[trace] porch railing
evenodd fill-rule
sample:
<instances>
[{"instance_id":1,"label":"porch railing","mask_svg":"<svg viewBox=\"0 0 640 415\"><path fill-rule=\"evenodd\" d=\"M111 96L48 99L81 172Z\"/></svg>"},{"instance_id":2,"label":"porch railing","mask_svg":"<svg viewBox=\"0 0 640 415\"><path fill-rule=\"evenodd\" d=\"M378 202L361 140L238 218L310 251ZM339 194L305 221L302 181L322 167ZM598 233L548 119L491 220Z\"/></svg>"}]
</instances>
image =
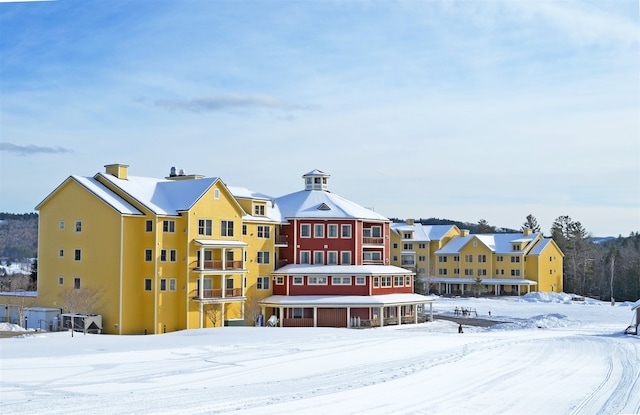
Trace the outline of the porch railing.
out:
<instances>
[{"instance_id":1,"label":"porch railing","mask_svg":"<svg viewBox=\"0 0 640 415\"><path fill-rule=\"evenodd\" d=\"M366 245L384 245L384 238L378 237L363 237L362 243Z\"/></svg>"},{"instance_id":2,"label":"porch railing","mask_svg":"<svg viewBox=\"0 0 640 415\"><path fill-rule=\"evenodd\" d=\"M196 291L196 298L203 299L215 299L222 298L223 289L202 289L202 297L198 297L198 293ZM224 298L242 297L242 288L231 288L224 290Z\"/></svg>"},{"instance_id":3,"label":"porch railing","mask_svg":"<svg viewBox=\"0 0 640 415\"><path fill-rule=\"evenodd\" d=\"M288 244L288 239L287 235L279 235L275 237L274 240L275 245L283 246L287 246Z\"/></svg>"},{"instance_id":4,"label":"porch railing","mask_svg":"<svg viewBox=\"0 0 640 415\"><path fill-rule=\"evenodd\" d=\"M196 269L203 270L221 270L226 269L224 270L242 269L242 260L228 260L224 261L220 260L205 260L196 262ZM222 267L224 263L224 268Z\"/></svg>"}]
</instances>

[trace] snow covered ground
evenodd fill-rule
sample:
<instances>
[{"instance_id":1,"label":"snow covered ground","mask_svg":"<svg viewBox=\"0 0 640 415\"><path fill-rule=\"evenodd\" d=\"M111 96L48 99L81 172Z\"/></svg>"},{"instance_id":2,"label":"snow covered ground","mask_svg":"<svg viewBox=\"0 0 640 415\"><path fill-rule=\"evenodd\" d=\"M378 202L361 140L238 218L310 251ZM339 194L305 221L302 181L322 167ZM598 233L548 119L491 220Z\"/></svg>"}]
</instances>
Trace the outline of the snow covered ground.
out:
<instances>
[{"instance_id":1,"label":"snow covered ground","mask_svg":"<svg viewBox=\"0 0 640 415\"><path fill-rule=\"evenodd\" d=\"M69 333L36 333L1 339L0 413L7 414L208 414L215 413L260 414L382 414L394 413L445 414L640 414L640 337L621 334L632 321L631 303L616 304L595 301L575 302L566 295L530 294L518 299L438 299L434 306L435 313L452 317L457 306L475 309L480 317L507 322L486 328L464 324L464 334L457 334L457 324L443 319L430 323L369 329L229 328L187 331L153 336L76 335L73 339Z\"/></svg>"}]
</instances>

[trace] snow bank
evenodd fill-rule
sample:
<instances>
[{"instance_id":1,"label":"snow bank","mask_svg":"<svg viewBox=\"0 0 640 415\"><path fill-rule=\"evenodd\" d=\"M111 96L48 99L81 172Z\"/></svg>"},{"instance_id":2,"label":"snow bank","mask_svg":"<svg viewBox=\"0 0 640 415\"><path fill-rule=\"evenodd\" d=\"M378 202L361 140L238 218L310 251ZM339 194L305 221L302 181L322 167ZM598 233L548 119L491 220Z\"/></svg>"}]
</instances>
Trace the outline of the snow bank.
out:
<instances>
[{"instance_id":1,"label":"snow bank","mask_svg":"<svg viewBox=\"0 0 640 415\"><path fill-rule=\"evenodd\" d=\"M573 294L561 293L535 292L528 293L518 298L517 301L525 302L540 303L572 304L573 303L579 304L602 305L602 302L588 297L584 297Z\"/></svg>"},{"instance_id":2,"label":"snow bank","mask_svg":"<svg viewBox=\"0 0 640 415\"><path fill-rule=\"evenodd\" d=\"M21 332L28 331L22 327L18 325L4 322L0 324L0 331L5 332Z\"/></svg>"}]
</instances>

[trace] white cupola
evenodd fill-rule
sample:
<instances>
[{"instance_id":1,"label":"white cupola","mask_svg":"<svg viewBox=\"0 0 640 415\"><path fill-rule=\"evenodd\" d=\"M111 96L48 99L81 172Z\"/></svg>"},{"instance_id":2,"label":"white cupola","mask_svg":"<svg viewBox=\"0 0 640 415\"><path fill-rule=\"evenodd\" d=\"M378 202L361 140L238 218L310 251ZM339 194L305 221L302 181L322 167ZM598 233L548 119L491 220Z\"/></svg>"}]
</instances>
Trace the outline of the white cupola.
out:
<instances>
[{"instance_id":1,"label":"white cupola","mask_svg":"<svg viewBox=\"0 0 640 415\"><path fill-rule=\"evenodd\" d=\"M330 175L319 170L315 169L307 173L302 176L305 182L305 190L309 191L314 190L328 191L328 179Z\"/></svg>"}]
</instances>

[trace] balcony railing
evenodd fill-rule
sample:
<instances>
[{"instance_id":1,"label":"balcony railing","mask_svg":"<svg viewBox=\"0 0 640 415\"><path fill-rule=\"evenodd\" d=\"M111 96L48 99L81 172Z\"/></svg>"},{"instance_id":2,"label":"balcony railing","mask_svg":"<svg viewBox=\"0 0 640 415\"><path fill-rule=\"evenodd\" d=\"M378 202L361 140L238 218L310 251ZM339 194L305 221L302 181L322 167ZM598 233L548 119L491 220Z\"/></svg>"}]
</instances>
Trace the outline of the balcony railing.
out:
<instances>
[{"instance_id":1,"label":"balcony railing","mask_svg":"<svg viewBox=\"0 0 640 415\"><path fill-rule=\"evenodd\" d=\"M223 295L223 289L202 289L202 297L198 297L197 292L195 299L203 300L210 299L218 299L223 298L222 293ZM224 290L224 294L224 298L228 298L241 297L242 295L242 288L230 288Z\"/></svg>"},{"instance_id":2,"label":"balcony railing","mask_svg":"<svg viewBox=\"0 0 640 415\"><path fill-rule=\"evenodd\" d=\"M363 237L363 241L362 243L366 245L384 245L384 238L380 237Z\"/></svg>"},{"instance_id":3,"label":"balcony railing","mask_svg":"<svg viewBox=\"0 0 640 415\"><path fill-rule=\"evenodd\" d=\"M363 264L368 265L375 265L384 264L384 262L381 258L380 260L376 259L363 259Z\"/></svg>"},{"instance_id":4,"label":"balcony railing","mask_svg":"<svg viewBox=\"0 0 640 415\"><path fill-rule=\"evenodd\" d=\"M275 245L280 246L287 246L288 244L288 236L286 235L279 235L275 237L274 241Z\"/></svg>"},{"instance_id":5,"label":"balcony railing","mask_svg":"<svg viewBox=\"0 0 640 415\"><path fill-rule=\"evenodd\" d=\"M242 261L238 260L228 260L224 261L220 260L206 260L202 261L198 261L196 264L196 270L227 270L242 269Z\"/></svg>"}]
</instances>

